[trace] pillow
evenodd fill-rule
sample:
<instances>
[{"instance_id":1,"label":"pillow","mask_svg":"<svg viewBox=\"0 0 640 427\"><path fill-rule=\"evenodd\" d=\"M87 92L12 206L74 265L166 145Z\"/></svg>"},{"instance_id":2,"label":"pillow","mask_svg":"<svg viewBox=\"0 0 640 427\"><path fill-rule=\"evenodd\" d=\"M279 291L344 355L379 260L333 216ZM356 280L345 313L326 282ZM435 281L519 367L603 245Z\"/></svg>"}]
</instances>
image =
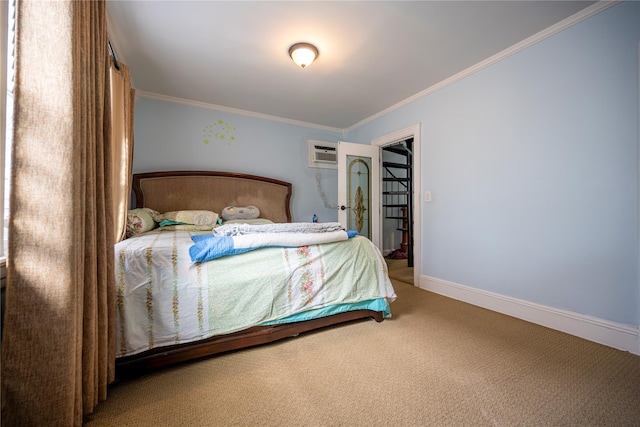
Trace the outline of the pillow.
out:
<instances>
[{"instance_id":1,"label":"pillow","mask_svg":"<svg viewBox=\"0 0 640 427\"><path fill-rule=\"evenodd\" d=\"M153 217L159 213L147 208L136 208L128 211L127 215L126 238L152 230L156 227L156 223Z\"/></svg>"},{"instance_id":2,"label":"pillow","mask_svg":"<svg viewBox=\"0 0 640 427\"><path fill-rule=\"evenodd\" d=\"M210 230L218 224L218 214L212 211L200 210L182 210L180 211L174 211L156 215L154 218L156 222L168 225L185 225L183 224L209 227Z\"/></svg>"},{"instance_id":3,"label":"pillow","mask_svg":"<svg viewBox=\"0 0 640 427\"><path fill-rule=\"evenodd\" d=\"M174 224L172 225L162 226L158 229L162 231L171 230L194 231L207 231L211 232L212 228L211 226L200 225L186 224Z\"/></svg>"},{"instance_id":4,"label":"pillow","mask_svg":"<svg viewBox=\"0 0 640 427\"><path fill-rule=\"evenodd\" d=\"M245 219L255 219L260 216L260 212L258 208L254 206L238 207L231 206L227 206L222 210L221 215L224 220Z\"/></svg>"}]
</instances>

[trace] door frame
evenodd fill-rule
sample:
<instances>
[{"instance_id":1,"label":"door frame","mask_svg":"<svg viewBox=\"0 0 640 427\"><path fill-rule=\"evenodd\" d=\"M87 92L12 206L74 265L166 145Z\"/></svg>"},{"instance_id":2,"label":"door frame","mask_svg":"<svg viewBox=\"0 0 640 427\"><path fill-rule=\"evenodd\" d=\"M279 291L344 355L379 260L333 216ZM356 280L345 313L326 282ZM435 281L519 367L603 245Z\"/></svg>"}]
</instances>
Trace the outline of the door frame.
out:
<instances>
[{"instance_id":1,"label":"door frame","mask_svg":"<svg viewBox=\"0 0 640 427\"><path fill-rule=\"evenodd\" d=\"M421 163L421 126L419 122L413 125L373 139L371 141L371 145L377 146L380 151L385 146L390 145L409 138L413 138L413 161L412 168L413 192L412 196L413 200L413 244L414 266L413 272L414 278L414 286L420 287L420 280L422 268L421 219L421 205L422 201L421 194L421 171L420 167ZM383 221L380 221L380 225L379 235L382 236L383 230ZM381 182L379 187L382 188Z\"/></svg>"}]
</instances>

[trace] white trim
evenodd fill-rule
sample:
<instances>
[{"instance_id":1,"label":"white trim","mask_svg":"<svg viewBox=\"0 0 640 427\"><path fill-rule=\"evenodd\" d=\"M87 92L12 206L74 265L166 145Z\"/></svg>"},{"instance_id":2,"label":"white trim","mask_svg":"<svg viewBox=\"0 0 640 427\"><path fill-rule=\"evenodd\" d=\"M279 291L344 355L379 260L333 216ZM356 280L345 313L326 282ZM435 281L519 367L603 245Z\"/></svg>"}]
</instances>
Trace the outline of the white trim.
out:
<instances>
[{"instance_id":1,"label":"white trim","mask_svg":"<svg viewBox=\"0 0 640 427\"><path fill-rule=\"evenodd\" d=\"M636 136L637 142L636 147L640 147L640 86L639 84L637 95L637 103L638 113L636 131ZM640 197L639 197L636 208L637 208L638 216L637 220L638 230L640 230ZM640 40L638 43L638 82L640 82ZM636 166L636 183L638 186L639 196L640 196L640 172ZM636 312L640 314L640 293L639 291L636 302L637 305ZM636 272L640 278L640 256L637 260ZM640 150L638 150L636 154L637 158L637 165L640 164ZM636 354L640 354L640 338L637 344ZM640 239L637 239L637 243L638 254L640 254ZM640 291L640 282L638 285ZM639 233L638 237L640 237Z\"/></svg>"},{"instance_id":2,"label":"white trim","mask_svg":"<svg viewBox=\"0 0 640 427\"><path fill-rule=\"evenodd\" d=\"M421 220L422 216L421 211L421 166L422 162L421 153L421 124L417 123L413 125L373 139L371 141L371 145L376 145L380 147L412 137L414 139L413 146L413 210L413 235L414 283L419 283L420 273L422 271L421 260L421 245L422 241L421 232ZM382 236L382 228L379 235ZM383 222L380 220L381 228Z\"/></svg>"},{"instance_id":3,"label":"white trim","mask_svg":"<svg viewBox=\"0 0 640 427\"><path fill-rule=\"evenodd\" d=\"M610 321L542 305L519 299L423 275L420 278L419 287L426 290L458 300L550 328L617 349L640 355L640 328L633 326Z\"/></svg>"},{"instance_id":4,"label":"white trim","mask_svg":"<svg viewBox=\"0 0 640 427\"><path fill-rule=\"evenodd\" d=\"M136 89L136 96L180 104L219 111L273 121L310 128L344 134L343 129L324 126L306 122L283 118L260 113L212 104L164 95Z\"/></svg>"},{"instance_id":5,"label":"white trim","mask_svg":"<svg viewBox=\"0 0 640 427\"><path fill-rule=\"evenodd\" d=\"M617 0L613 1L600 1L565 19L535 34L472 66L457 73L452 76L433 85L424 90L413 95L347 128L346 131L350 132L372 121L388 114L398 109L446 87L504 59L509 56L525 49L547 38L572 26L595 15L612 6L621 2L623 0Z\"/></svg>"},{"instance_id":6,"label":"white trim","mask_svg":"<svg viewBox=\"0 0 640 427\"><path fill-rule=\"evenodd\" d=\"M640 85L637 92L637 113L638 113L636 125L636 147L640 147ZM638 230L640 230L640 196L636 206L638 216L637 220ZM638 78L637 82L640 82L640 40L638 43ZM640 172L636 166L636 185L638 185L639 196L640 194ZM640 314L640 292L639 292L636 301L636 312ZM637 259L636 273L640 278L640 256ZM637 254L640 254L640 239L637 238L636 246L638 250ZM640 164L640 150L637 150L636 156L637 158L637 165ZM636 354L640 354L640 338L637 344ZM638 231L638 237L640 237L640 231ZM639 290L640 290L640 283L638 283Z\"/></svg>"}]
</instances>

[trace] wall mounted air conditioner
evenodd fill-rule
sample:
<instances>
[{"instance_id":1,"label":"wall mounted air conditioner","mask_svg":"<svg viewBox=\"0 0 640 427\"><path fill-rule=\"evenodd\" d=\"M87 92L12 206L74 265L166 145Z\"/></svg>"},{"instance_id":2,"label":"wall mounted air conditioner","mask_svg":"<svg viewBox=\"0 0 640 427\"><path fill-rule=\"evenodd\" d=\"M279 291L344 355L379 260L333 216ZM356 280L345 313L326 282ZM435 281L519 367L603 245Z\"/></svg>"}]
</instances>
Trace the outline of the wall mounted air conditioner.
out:
<instances>
[{"instance_id":1,"label":"wall mounted air conditioner","mask_svg":"<svg viewBox=\"0 0 640 427\"><path fill-rule=\"evenodd\" d=\"M337 163L337 152L335 147L331 147L320 145L314 145L314 161L318 162Z\"/></svg>"},{"instance_id":2,"label":"wall mounted air conditioner","mask_svg":"<svg viewBox=\"0 0 640 427\"><path fill-rule=\"evenodd\" d=\"M337 143L313 140L308 140L309 146L309 167L324 168L337 168Z\"/></svg>"}]
</instances>

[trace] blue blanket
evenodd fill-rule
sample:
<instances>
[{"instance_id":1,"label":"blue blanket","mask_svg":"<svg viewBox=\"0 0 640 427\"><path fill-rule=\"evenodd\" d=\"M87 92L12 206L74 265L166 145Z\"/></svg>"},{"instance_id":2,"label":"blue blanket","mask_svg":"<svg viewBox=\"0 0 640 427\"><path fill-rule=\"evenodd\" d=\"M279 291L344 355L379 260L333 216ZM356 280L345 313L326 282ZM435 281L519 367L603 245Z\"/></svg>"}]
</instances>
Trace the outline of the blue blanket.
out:
<instances>
[{"instance_id":1,"label":"blue blanket","mask_svg":"<svg viewBox=\"0 0 640 427\"><path fill-rule=\"evenodd\" d=\"M270 233L248 234L232 236L196 235L191 237L194 243L189 249L189 254L192 262L201 262L215 259L226 256L239 254L266 247L296 247L341 241L356 236L358 232L350 230L338 230L333 232L315 233Z\"/></svg>"}]
</instances>

